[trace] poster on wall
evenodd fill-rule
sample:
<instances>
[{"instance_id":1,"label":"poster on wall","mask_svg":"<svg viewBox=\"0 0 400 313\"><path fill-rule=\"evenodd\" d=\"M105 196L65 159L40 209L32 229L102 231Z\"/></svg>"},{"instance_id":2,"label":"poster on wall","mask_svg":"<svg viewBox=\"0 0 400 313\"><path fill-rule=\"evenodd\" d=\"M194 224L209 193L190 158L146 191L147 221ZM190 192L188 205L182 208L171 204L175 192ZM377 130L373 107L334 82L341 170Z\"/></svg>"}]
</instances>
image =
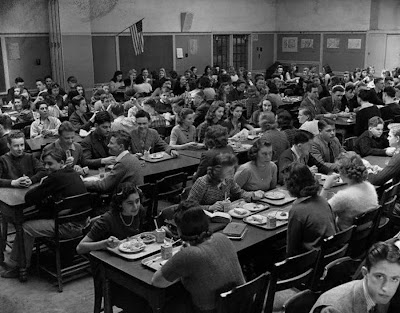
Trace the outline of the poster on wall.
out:
<instances>
[{"instance_id":1,"label":"poster on wall","mask_svg":"<svg viewBox=\"0 0 400 313\"><path fill-rule=\"evenodd\" d=\"M298 38L296 37L283 37L282 40L282 52L298 52Z\"/></svg>"},{"instance_id":2,"label":"poster on wall","mask_svg":"<svg viewBox=\"0 0 400 313\"><path fill-rule=\"evenodd\" d=\"M7 53L9 61L10 60L19 60L20 58L20 54L19 43L9 43L8 45L8 49Z\"/></svg>"},{"instance_id":3,"label":"poster on wall","mask_svg":"<svg viewBox=\"0 0 400 313\"><path fill-rule=\"evenodd\" d=\"M361 49L361 47L362 39L348 39L348 49Z\"/></svg>"},{"instance_id":4,"label":"poster on wall","mask_svg":"<svg viewBox=\"0 0 400 313\"><path fill-rule=\"evenodd\" d=\"M301 48L304 49L311 49L313 48L313 44L314 40L312 39L301 39Z\"/></svg>"},{"instance_id":5,"label":"poster on wall","mask_svg":"<svg viewBox=\"0 0 400 313\"><path fill-rule=\"evenodd\" d=\"M188 49L190 54L192 55L196 55L198 52L198 40L196 39L190 39L189 42L189 49Z\"/></svg>"},{"instance_id":6,"label":"poster on wall","mask_svg":"<svg viewBox=\"0 0 400 313\"><path fill-rule=\"evenodd\" d=\"M327 48L330 49L338 49L340 45L340 39L338 38L327 38Z\"/></svg>"}]
</instances>

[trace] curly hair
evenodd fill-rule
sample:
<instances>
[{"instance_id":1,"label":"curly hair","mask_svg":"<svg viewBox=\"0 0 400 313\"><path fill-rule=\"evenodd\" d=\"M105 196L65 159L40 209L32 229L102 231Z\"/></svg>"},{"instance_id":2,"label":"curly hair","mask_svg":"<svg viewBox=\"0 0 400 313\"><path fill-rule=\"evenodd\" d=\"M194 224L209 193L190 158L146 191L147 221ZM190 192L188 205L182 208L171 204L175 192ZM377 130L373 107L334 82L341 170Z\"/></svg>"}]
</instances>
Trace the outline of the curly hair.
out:
<instances>
[{"instance_id":1,"label":"curly hair","mask_svg":"<svg viewBox=\"0 0 400 313\"><path fill-rule=\"evenodd\" d=\"M118 185L112 197L111 204L111 209L116 212L121 212L122 206L123 201L124 201L132 194L138 194L141 199L142 199L142 193L139 188L137 188L135 184L131 182L126 182Z\"/></svg>"},{"instance_id":2,"label":"curly hair","mask_svg":"<svg viewBox=\"0 0 400 313\"><path fill-rule=\"evenodd\" d=\"M218 109L222 107L224 110L225 113L225 103L222 101L214 101L211 105L206 115L205 119L209 125L211 125L213 124L213 120L215 117L215 113Z\"/></svg>"},{"instance_id":3,"label":"curly hair","mask_svg":"<svg viewBox=\"0 0 400 313\"><path fill-rule=\"evenodd\" d=\"M339 173L344 176L356 183L360 183L366 180L368 174L367 169L363 163L361 157L356 153L352 151L347 151L349 152L344 152L339 155L336 162L338 166Z\"/></svg>"},{"instance_id":4,"label":"curly hair","mask_svg":"<svg viewBox=\"0 0 400 313\"><path fill-rule=\"evenodd\" d=\"M258 152L264 147L272 147L272 143L264 138L260 138L254 142L252 146L248 151L248 157L251 161L255 161L257 158Z\"/></svg>"},{"instance_id":5,"label":"curly hair","mask_svg":"<svg viewBox=\"0 0 400 313\"><path fill-rule=\"evenodd\" d=\"M230 153L220 153L212 158L209 165L207 169L207 174L211 184L216 185L221 182L221 178L222 172L224 167L235 166L239 163L235 155Z\"/></svg>"},{"instance_id":6,"label":"curly hair","mask_svg":"<svg viewBox=\"0 0 400 313\"><path fill-rule=\"evenodd\" d=\"M191 114L194 114L194 111L192 109L188 108L183 108L178 114L178 124L181 125L182 125L187 116Z\"/></svg>"},{"instance_id":7,"label":"curly hair","mask_svg":"<svg viewBox=\"0 0 400 313\"><path fill-rule=\"evenodd\" d=\"M293 162L284 172L285 180L285 184L290 194L296 197L300 197L313 196L317 195L320 187L318 181L314 177L314 176L306 165L297 162Z\"/></svg>"},{"instance_id":8,"label":"curly hair","mask_svg":"<svg viewBox=\"0 0 400 313\"><path fill-rule=\"evenodd\" d=\"M205 136L205 144L209 149L216 148L222 148L228 145L228 135L227 128L220 125L214 125L212 126L207 128L207 130Z\"/></svg>"}]
</instances>

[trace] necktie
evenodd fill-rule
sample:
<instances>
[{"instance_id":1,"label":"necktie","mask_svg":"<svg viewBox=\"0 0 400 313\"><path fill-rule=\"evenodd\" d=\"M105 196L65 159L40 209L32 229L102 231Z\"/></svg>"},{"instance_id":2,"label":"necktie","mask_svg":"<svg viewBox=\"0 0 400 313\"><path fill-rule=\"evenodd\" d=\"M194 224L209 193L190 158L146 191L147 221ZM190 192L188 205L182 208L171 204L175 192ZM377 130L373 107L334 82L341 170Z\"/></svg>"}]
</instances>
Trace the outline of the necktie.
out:
<instances>
[{"instance_id":1,"label":"necktie","mask_svg":"<svg viewBox=\"0 0 400 313\"><path fill-rule=\"evenodd\" d=\"M332 147L331 142L328 142L329 156L329 163L334 163L335 159Z\"/></svg>"},{"instance_id":2,"label":"necktie","mask_svg":"<svg viewBox=\"0 0 400 313\"><path fill-rule=\"evenodd\" d=\"M368 312L369 313L377 313L378 311L377 310L377 306L376 305L372 307Z\"/></svg>"}]
</instances>

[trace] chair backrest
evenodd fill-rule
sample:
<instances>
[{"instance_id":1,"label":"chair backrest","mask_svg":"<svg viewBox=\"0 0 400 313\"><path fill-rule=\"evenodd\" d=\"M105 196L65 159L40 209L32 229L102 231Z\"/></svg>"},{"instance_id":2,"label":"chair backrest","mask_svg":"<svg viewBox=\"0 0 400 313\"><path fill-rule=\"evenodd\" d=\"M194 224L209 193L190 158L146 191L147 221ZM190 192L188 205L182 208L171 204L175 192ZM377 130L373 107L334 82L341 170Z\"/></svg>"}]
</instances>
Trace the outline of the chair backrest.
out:
<instances>
[{"instance_id":1,"label":"chair backrest","mask_svg":"<svg viewBox=\"0 0 400 313\"><path fill-rule=\"evenodd\" d=\"M141 225L145 228L143 229L149 230L154 229L153 216L154 199L155 191L155 184L151 183L147 183L139 186L138 187L142 192L142 194L141 203L146 212L145 217L144 225Z\"/></svg>"},{"instance_id":2,"label":"chair backrest","mask_svg":"<svg viewBox=\"0 0 400 313\"><path fill-rule=\"evenodd\" d=\"M271 275L271 281L268 290L265 313L268 313L272 312L275 292L278 291L302 285L308 286L313 278L314 270L321 250L314 249L289 258L281 262L275 263Z\"/></svg>"},{"instance_id":3,"label":"chair backrest","mask_svg":"<svg viewBox=\"0 0 400 313\"><path fill-rule=\"evenodd\" d=\"M32 122L33 121L29 121L25 122L16 123L12 126L12 130L21 130L25 128L27 126L31 127L30 126Z\"/></svg>"},{"instance_id":4,"label":"chair backrest","mask_svg":"<svg viewBox=\"0 0 400 313\"><path fill-rule=\"evenodd\" d=\"M383 207L382 212L383 212L389 216L393 215L393 211L395 204L396 199L399 192L400 184L400 182L394 185L393 185L384 191L382 195L380 203Z\"/></svg>"},{"instance_id":5,"label":"chair backrest","mask_svg":"<svg viewBox=\"0 0 400 313\"><path fill-rule=\"evenodd\" d=\"M320 294L307 289L300 292L295 295L287 301L284 305L285 310L283 311L286 313L309 313L313 306L316 302L317 301Z\"/></svg>"},{"instance_id":6,"label":"chair backrest","mask_svg":"<svg viewBox=\"0 0 400 313\"><path fill-rule=\"evenodd\" d=\"M173 205L163 209L156 217L154 217L158 227L165 226L168 228L170 237L177 237L179 236L177 230L176 223L175 225L174 219L175 209L179 206L177 205Z\"/></svg>"},{"instance_id":7,"label":"chair backrest","mask_svg":"<svg viewBox=\"0 0 400 313\"><path fill-rule=\"evenodd\" d=\"M344 146L346 150L350 151L354 151L355 144L358 137L354 136L350 137L349 137L344 140L343 146Z\"/></svg>"},{"instance_id":8,"label":"chair backrest","mask_svg":"<svg viewBox=\"0 0 400 313\"><path fill-rule=\"evenodd\" d=\"M25 136L25 138L30 138L30 130L31 126L29 125L27 125L23 127L23 132Z\"/></svg>"},{"instance_id":9,"label":"chair backrest","mask_svg":"<svg viewBox=\"0 0 400 313\"><path fill-rule=\"evenodd\" d=\"M258 277L249 282L237 287L235 287L231 290L220 294L217 299L217 313L257 313L262 312L264 302L270 277L270 273L267 272L262 274Z\"/></svg>"}]
</instances>

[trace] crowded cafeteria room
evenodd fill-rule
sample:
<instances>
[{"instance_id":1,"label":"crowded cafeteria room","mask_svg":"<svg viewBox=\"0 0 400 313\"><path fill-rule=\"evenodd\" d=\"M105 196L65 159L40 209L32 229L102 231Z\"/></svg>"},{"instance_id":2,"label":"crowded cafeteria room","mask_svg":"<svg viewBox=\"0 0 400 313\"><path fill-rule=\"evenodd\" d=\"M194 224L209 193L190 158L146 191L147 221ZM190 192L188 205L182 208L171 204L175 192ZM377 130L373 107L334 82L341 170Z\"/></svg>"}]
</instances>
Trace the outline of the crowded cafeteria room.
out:
<instances>
[{"instance_id":1,"label":"crowded cafeteria room","mask_svg":"<svg viewBox=\"0 0 400 313\"><path fill-rule=\"evenodd\" d=\"M0 0L0 313L372 313L400 313L400 88L400 0L31 0Z\"/></svg>"}]
</instances>

